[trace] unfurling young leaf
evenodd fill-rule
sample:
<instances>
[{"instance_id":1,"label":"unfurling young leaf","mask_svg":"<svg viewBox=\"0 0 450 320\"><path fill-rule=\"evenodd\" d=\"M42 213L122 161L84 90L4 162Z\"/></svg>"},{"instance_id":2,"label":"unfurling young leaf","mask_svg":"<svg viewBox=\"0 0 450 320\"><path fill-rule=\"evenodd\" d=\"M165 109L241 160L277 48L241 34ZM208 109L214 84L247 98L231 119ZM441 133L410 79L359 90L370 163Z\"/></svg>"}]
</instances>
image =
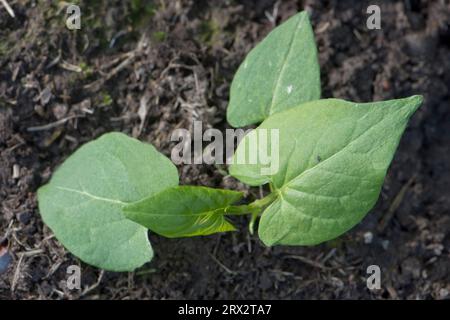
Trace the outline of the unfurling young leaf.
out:
<instances>
[{"instance_id":1,"label":"unfurling young leaf","mask_svg":"<svg viewBox=\"0 0 450 320\"><path fill-rule=\"evenodd\" d=\"M152 231L159 234L170 238L177 237L186 237L203 235L207 235L219 232L234 231L234 227L224 216L225 211L229 206L242 198L242 193L229 190L225 190L194 186L177 186L153 195L135 203L130 204L124 207L124 213L126 217L146 227Z\"/></svg>"},{"instance_id":2,"label":"unfurling young leaf","mask_svg":"<svg viewBox=\"0 0 450 320\"><path fill-rule=\"evenodd\" d=\"M300 12L273 30L264 40L251 50L239 68L232 82L230 94L230 100L227 110L227 120L233 127L240 127L260 122L273 114L298 105L303 102L320 99L320 73L314 36L307 12Z\"/></svg>"},{"instance_id":3,"label":"unfurling young leaf","mask_svg":"<svg viewBox=\"0 0 450 320\"><path fill-rule=\"evenodd\" d=\"M271 183L278 198L263 212L259 227L259 236L266 245L284 244L291 245L313 245L337 237L358 223L376 202L387 170L409 118L422 103L422 96L414 96L410 98L370 103L353 103L335 99L329 99L309 102L292 109L273 115L261 124L256 130L279 129L279 172L271 176L261 175L261 164L233 164L229 170L232 175L244 182L253 185ZM247 150L249 144L240 142L245 148L238 147L235 157Z\"/></svg>"},{"instance_id":4,"label":"unfurling young leaf","mask_svg":"<svg viewBox=\"0 0 450 320\"><path fill-rule=\"evenodd\" d=\"M178 173L175 166L152 146L118 133L109 133L92 142L85 144L66 160L54 174L50 182L38 190L39 209L44 221L52 230L60 242L75 255L85 262L104 269L116 271L126 271L133 270L151 259L153 254L145 228L125 218L122 213L122 207L126 204L146 197L178 184Z\"/></svg>"}]
</instances>

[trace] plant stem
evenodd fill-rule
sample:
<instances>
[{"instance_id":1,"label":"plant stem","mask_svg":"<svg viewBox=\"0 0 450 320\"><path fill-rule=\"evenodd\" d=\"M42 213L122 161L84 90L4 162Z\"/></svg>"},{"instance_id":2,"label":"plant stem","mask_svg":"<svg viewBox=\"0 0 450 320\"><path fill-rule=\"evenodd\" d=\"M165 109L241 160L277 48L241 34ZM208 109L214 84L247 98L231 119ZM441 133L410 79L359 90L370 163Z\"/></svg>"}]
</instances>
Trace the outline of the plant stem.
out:
<instances>
[{"instance_id":1,"label":"plant stem","mask_svg":"<svg viewBox=\"0 0 450 320\"><path fill-rule=\"evenodd\" d=\"M265 197L261 199L256 200L248 205L230 206L226 208L224 213L227 215L244 215L248 214L257 215L268 205L275 200L276 196L276 193L271 193Z\"/></svg>"},{"instance_id":2,"label":"plant stem","mask_svg":"<svg viewBox=\"0 0 450 320\"><path fill-rule=\"evenodd\" d=\"M252 213L251 209L252 210L249 205L240 205L236 206L230 206L226 208L225 207L224 214L229 215L245 215L250 214Z\"/></svg>"},{"instance_id":3,"label":"plant stem","mask_svg":"<svg viewBox=\"0 0 450 320\"><path fill-rule=\"evenodd\" d=\"M275 192L271 192L270 194L261 199L258 199L248 205L251 207L259 209L263 209L264 208L274 201L276 199L277 195Z\"/></svg>"}]
</instances>

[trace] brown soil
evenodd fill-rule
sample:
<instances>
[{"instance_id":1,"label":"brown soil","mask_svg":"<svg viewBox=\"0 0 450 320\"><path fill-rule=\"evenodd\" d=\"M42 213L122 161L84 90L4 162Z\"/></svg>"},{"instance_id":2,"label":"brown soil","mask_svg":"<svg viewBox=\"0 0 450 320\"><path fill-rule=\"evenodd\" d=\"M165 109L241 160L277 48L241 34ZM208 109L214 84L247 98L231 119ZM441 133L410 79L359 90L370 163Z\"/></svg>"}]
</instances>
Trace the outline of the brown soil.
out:
<instances>
[{"instance_id":1,"label":"brown soil","mask_svg":"<svg viewBox=\"0 0 450 320\"><path fill-rule=\"evenodd\" d=\"M75 32L64 28L65 11L49 1L9 0L16 14L14 20L0 5L0 242L0 251L8 249L13 258L6 272L0 275L0 298L25 299L47 298L52 299L198 298L349 299L440 299L449 297L450 197L450 5L448 0L362 1L211 1L131 1L80 1L83 15L81 30ZM264 247L256 236L250 236L247 230L248 217L235 218L241 231L215 236L173 240L150 235L156 255L153 261L133 274L104 272L81 263L63 248L42 223L36 204L36 189L48 180L53 170L80 145L106 132L121 131L153 144L166 155L171 151L170 134L177 127L189 128L193 120L201 120L207 126L223 129L227 127L225 116L230 82L239 64L250 49L274 27L268 16L275 15L277 24L303 8L311 13L320 55L324 96L359 101L383 100L423 93L426 102L412 119L393 162L377 205L361 224L339 239L314 247ZM261 190L248 188L223 173L225 168L203 165L179 167L182 183L246 190L249 200L260 196ZM84 291L65 290L66 268L72 264L81 265ZM380 265L382 272L382 290L370 291L365 287L366 267L373 264ZM367 30L366 9L369 4L381 5L382 30ZM365 243L363 235L369 232L373 235L372 243ZM14 165L19 176L12 177Z\"/></svg>"}]
</instances>

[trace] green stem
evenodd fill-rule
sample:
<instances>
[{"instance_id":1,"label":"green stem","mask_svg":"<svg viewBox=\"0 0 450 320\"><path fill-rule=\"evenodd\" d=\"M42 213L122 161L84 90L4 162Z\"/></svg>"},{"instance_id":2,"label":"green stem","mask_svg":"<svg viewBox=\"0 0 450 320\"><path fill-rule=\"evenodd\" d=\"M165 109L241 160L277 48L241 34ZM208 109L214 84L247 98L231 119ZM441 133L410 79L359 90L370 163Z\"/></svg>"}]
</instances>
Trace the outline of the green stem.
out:
<instances>
[{"instance_id":1,"label":"green stem","mask_svg":"<svg viewBox=\"0 0 450 320\"><path fill-rule=\"evenodd\" d=\"M277 195L275 192L271 192L270 194L265 197L261 199L256 200L248 205L250 206L250 207L262 210L264 208L270 204L276 199Z\"/></svg>"},{"instance_id":2,"label":"green stem","mask_svg":"<svg viewBox=\"0 0 450 320\"><path fill-rule=\"evenodd\" d=\"M278 195L274 192L272 192L265 197L261 199L256 200L248 205L230 206L224 209L224 214L229 215L242 215L251 214L251 217L249 225L249 231L253 236L254 230L254 225L257 218L260 215L264 208L274 201Z\"/></svg>"},{"instance_id":3,"label":"green stem","mask_svg":"<svg viewBox=\"0 0 450 320\"><path fill-rule=\"evenodd\" d=\"M256 200L248 205L230 206L226 208L225 209L224 213L227 215L244 215L248 214L257 215L268 205L275 200L276 196L276 193L271 193L265 197L261 199Z\"/></svg>"},{"instance_id":4,"label":"green stem","mask_svg":"<svg viewBox=\"0 0 450 320\"><path fill-rule=\"evenodd\" d=\"M238 206L229 206L225 208L224 213L227 215L246 215L251 213L251 209L249 205L240 205Z\"/></svg>"}]
</instances>

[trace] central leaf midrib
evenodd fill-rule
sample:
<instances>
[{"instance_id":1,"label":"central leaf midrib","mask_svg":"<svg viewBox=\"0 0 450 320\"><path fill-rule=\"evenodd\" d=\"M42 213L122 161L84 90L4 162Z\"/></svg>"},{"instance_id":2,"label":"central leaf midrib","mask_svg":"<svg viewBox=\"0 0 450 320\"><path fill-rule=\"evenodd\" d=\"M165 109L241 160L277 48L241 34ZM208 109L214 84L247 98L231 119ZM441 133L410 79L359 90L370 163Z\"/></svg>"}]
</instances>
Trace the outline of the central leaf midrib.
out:
<instances>
[{"instance_id":1,"label":"central leaf midrib","mask_svg":"<svg viewBox=\"0 0 450 320\"><path fill-rule=\"evenodd\" d=\"M122 206L129 204L127 203L119 200L107 198L99 196L94 195L88 192L87 191L74 189L60 186L55 186L55 188L62 190L79 194L93 199L99 201L108 202L118 204Z\"/></svg>"},{"instance_id":2,"label":"central leaf midrib","mask_svg":"<svg viewBox=\"0 0 450 320\"><path fill-rule=\"evenodd\" d=\"M366 130L360 135L354 139L341 149L323 161L310 168L307 169L286 183L281 187L279 188L280 194L282 191L283 193L285 188L290 188L290 184L295 180L299 179L304 175L309 172L322 166L328 162L333 159L359 140L360 139L366 135L372 130L378 126L385 121L387 120L383 116L383 118L372 126L367 130Z\"/></svg>"},{"instance_id":3,"label":"central leaf midrib","mask_svg":"<svg viewBox=\"0 0 450 320\"><path fill-rule=\"evenodd\" d=\"M304 18L303 17L305 16L302 15L295 26L295 30L290 41L288 50L283 60L281 69L277 77L273 91L271 102L268 109L265 113L269 115L270 115L274 106L274 101L275 103L279 90L280 80L282 76L284 73L286 66L286 62L288 58L290 55L293 45L295 39L299 29L299 26L302 22Z\"/></svg>"},{"instance_id":4,"label":"central leaf midrib","mask_svg":"<svg viewBox=\"0 0 450 320\"><path fill-rule=\"evenodd\" d=\"M215 212L217 211L224 208L214 209L209 210L211 211L204 211L196 213L189 214L185 214L181 213L179 214L155 213L149 213L148 211L134 210L128 208L124 208L125 212L130 212L134 213L145 214L151 216L169 216L173 217L180 216L186 217L186 216L190 217L194 216L197 217L202 216L206 216L210 215L212 217L216 215L219 216L222 214L219 212Z\"/></svg>"}]
</instances>

